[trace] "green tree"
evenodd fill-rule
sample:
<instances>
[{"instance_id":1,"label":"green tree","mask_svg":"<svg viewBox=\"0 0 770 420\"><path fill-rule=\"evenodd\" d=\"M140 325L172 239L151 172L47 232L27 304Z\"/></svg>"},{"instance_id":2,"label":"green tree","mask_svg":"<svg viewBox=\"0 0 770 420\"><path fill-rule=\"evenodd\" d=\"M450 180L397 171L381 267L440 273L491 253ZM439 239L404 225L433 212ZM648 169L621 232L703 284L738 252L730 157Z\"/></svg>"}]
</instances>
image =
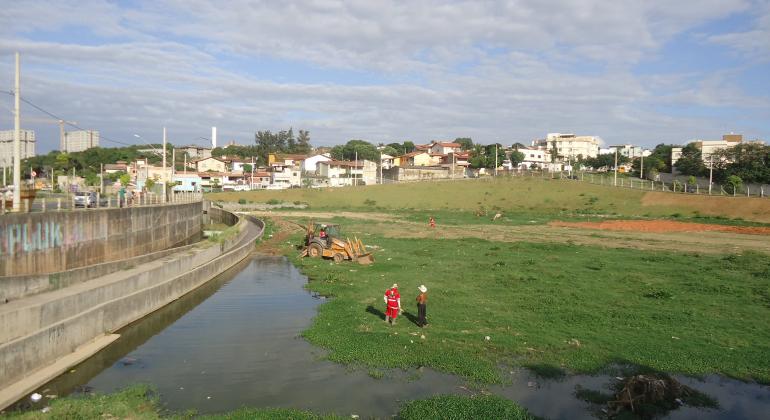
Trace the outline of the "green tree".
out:
<instances>
[{"instance_id":1,"label":"green tree","mask_svg":"<svg viewBox=\"0 0 770 420\"><path fill-rule=\"evenodd\" d=\"M350 140L343 146L335 146L331 152L333 158L337 160L346 160L351 161L356 159L361 160L367 160L379 162L380 152L373 144L363 140Z\"/></svg>"},{"instance_id":2,"label":"green tree","mask_svg":"<svg viewBox=\"0 0 770 420\"><path fill-rule=\"evenodd\" d=\"M386 154L392 156L399 156L400 154L398 150L389 145L387 146L386 146L380 151L384 154Z\"/></svg>"},{"instance_id":3,"label":"green tree","mask_svg":"<svg viewBox=\"0 0 770 420\"><path fill-rule=\"evenodd\" d=\"M250 173L252 170L252 165L250 164L244 164L243 167L243 171L247 173Z\"/></svg>"},{"instance_id":4,"label":"green tree","mask_svg":"<svg viewBox=\"0 0 770 420\"><path fill-rule=\"evenodd\" d=\"M770 146L766 146L758 143L747 143L743 144L739 144L733 147L715 152L713 159L715 171L714 177L720 181L724 180L731 175L739 176L745 182L770 183Z\"/></svg>"},{"instance_id":5,"label":"green tree","mask_svg":"<svg viewBox=\"0 0 770 420\"><path fill-rule=\"evenodd\" d=\"M670 173L672 168L671 161L671 154L673 145L658 144L653 150L648 158L645 158L645 162L649 158L653 157L658 159L663 162L662 167L658 168L660 172Z\"/></svg>"},{"instance_id":6,"label":"green tree","mask_svg":"<svg viewBox=\"0 0 770 420\"><path fill-rule=\"evenodd\" d=\"M695 146L695 143L690 143L683 148L681 156L674 166L683 174L688 175L700 176L707 172L707 169L703 162L702 157L701 150Z\"/></svg>"},{"instance_id":7,"label":"green tree","mask_svg":"<svg viewBox=\"0 0 770 420\"><path fill-rule=\"evenodd\" d=\"M471 138L465 137L460 137L462 138L457 138L455 139L455 143L457 143L461 145L461 149L465 151L472 150L473 146L473 142Z\"/></svg>"},{"instance_id":8,"label":"green tree","mask_svg":"<svg viewBox=\"0 0 770 420\"><path fill-rule=\"evenodd\" d=\"M130 184L131 179L130 175L126 173L124 173L124 174L120 176L119 180L122 186L126 186Z\"/></svg>"},{"instance_id":9,"label":"green tree","mask_svg":"<svg viewBox=\"0 0 770 420\"><path fill-rule=\"evenodd\" d=\"M612 170L615 166L615 153L609 153L605 154L600 154L593 158L589 158L585 159L585 165L594 169L606 168L608 170ZM624 164L629 162L630 160L628 157L618 154L617 159L618 165Z\"/></svg>"},{"instance_id":10,"label":"green tree","mask_svg":"<svg viewBox=\"0 0 770 420\"><path fill-rule=\"evenodd\" d=\"M300 129L299 134L297 140L296 153L303 154L308 154L312 152L312 146L310 142L310 138L309 131Z\"/></svg>"},{"instance_id":11,"label":"green tree","mask_svg":"<svg viewBox=\"0 0 770 420\"><path fill-rule=\"evenodd\" d=\"M514 168L519 166L519 164L523 162L525 158L525 154L517 150L515 150L510 153L510 160L511 164Z\"/></svg>"},{"instance_id":12,"label":"green tree","mask_svg":"<svg viewBox=\"0 0 770 420\"><path fill-rule=\"evenodd\" d=\"M725 185L726 191L731 194L735 194L739 193L742 188L743 184L743 180L739 177L735 175L731 175L726 178Z\"/></svg>"}]
</instances>

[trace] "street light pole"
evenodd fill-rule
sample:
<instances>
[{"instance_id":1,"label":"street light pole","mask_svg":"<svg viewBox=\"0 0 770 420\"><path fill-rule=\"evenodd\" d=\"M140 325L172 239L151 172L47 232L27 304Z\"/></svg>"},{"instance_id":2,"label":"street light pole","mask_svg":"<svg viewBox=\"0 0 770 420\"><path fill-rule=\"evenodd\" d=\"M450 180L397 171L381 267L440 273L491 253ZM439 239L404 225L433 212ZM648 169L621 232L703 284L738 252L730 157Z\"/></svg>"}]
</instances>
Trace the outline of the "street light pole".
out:
<instances>
[{"instance_id":1,"label":"street light pole","mask_svg":"<svg viewBox=\"0 0 770 420\"><path fill-rule=\"evenodd\" d=\"M617 182L618 162L618 150L616 146L615 150L614 169L614 186L617 186Z\"/></svg>"},{"instance_id":2,"label":"street light pole","mask_svg":"<svg viewBox=\"0 0 770 420\"><path fill-rule=\"evenodd\" d=\"M166 131L166 127L163 127L163 141L162 162L162 166L163 170L162 175L163 182L162 180L163 203L167 202L166 201L166 188L167 178L166 155L166 148L167 140Z\"/></svg>"},{"instance_id":3,"label":"street light pole","mask_svg":"<svg viewBox=\"0 0 770 420\"><path fill-rule=\"evenodd\" d=\"M709 195L711 195L712 188L713 170L713 154L710 154L709 157Z\"/></svg>"},{"instance_id":4,"label":"street light pole","mask_svg":"<svg viewBox=\"0 0 770 420\"><path fill-rule=\"evenodd\" d=\"M20 211L21 207L21 147L20 143L21 139L20 116L20 55L17 51L15 54L15 95L14 122L14 134L13 151L14 155L13 166L13 180L14 184L13 201L13 211L16 212Z\"/></svg>"}]
</instances>

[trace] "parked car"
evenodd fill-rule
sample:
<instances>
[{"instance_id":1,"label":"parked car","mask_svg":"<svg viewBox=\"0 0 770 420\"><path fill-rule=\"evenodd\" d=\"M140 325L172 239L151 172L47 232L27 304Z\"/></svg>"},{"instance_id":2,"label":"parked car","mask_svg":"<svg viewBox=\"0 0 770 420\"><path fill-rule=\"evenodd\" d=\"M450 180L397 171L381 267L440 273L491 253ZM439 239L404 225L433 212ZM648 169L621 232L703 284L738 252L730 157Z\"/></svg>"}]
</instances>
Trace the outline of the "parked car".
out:
<instances>
[{"instance_id":1,"label":"parked car","mask_svg":"<svg viewBox=\"0 0 770 420\"><path fill-rule=\"evenodd\" d=\"M76 192L74 198L74 203L75 207L86 207L93 208L97 207L97 196L96 192L81 191L83 192ZM107 200L104 198L99 198L99 207L107 207Z\"/></svg>"},{"instance_id":2,"label":"parked car","mask_svg":"<svg viewBox=\"0 0 770 420\"><path fill-rule=\"evenodd\" d=\"M234 191L248 191L250 190L249 185L243 184L239 184L234 186Z\"/></svg>"}]
</instances>

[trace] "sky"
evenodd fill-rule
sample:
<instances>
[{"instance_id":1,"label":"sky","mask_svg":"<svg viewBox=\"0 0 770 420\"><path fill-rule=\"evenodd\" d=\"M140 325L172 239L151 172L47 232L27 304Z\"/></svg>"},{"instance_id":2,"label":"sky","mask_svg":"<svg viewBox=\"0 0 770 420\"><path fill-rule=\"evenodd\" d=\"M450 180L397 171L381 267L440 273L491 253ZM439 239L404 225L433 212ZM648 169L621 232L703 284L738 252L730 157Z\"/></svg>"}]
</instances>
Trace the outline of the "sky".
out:
<instances>
[{"instance_id":1,"label":"sky","mask_svg":"<svg viewBox=\"0 0 770 420\"><path fill-rule=\"evenodd\" d=\"M724 133L743 133L745 138L770 140L770 0L560 0L458 1L214 0L105 1L101 0L4 1L0 11L0 130L13 128L12 108L14 83L14 52L22 53L22 98L83 128L100 130L104 147L160 141L164 125L173 144L206 144L213 125L218 127L218 141L252 144L257 130L307 129L315 146L337 145L353 138L385 143L409 140L419 143L470 136L477 143L527 144L552 132L600 136L607 145L630 143L650 147L660 143L683 144L694 139L719 139ZM22 127L36 129L38 154L58 148L58 126L49 117L27 104L22 107Z\"/></svg>"}]
</instances>

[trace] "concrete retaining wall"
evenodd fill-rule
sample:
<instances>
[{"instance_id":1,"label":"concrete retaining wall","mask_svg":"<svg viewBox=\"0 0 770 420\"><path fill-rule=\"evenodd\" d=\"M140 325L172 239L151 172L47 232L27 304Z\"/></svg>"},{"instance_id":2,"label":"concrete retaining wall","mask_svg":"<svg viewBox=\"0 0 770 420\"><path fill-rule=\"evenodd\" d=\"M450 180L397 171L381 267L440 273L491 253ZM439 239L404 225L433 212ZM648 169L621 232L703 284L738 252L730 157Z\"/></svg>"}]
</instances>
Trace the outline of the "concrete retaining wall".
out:
<instances>
[{"instance_id":1,"label":"concrete retaining wall","mask_svg":"<svg viewBox=\"0 0 770 420\"><path fill-rule=\"evenodd\" d=\"M225 244L204 243L208 246L187 250L140 266L123 273L114 273L99 279L35 297L33 302L26 304L27 299L15 302L6 306L5 317L0 316L0 324L3 328L0 347L0 389L13 386L15 382L70 353L80 346L96 338L115 331L164 306L208 281L245 258L253 250L254 240L262 234L264 227L261 222L251 217L238 219L239 242L224 250ZM36 302L44 297L51 297L45 301ZM16 323L20 328L11 328ZM15 305L15 310L9 311Z\"/></svg>"},{"instance_id":2,"label":"concrete retaining wall","mask_svg":"<svg viewBox=\"0 0 770 420\"><path fill-rule=\"evenodd\" d=\"M201 202L140 207L71 211L59 212L6 214L0 218L0 276L16 276L60 272L82 267L138 256L186 244L199 239L201 232L202 209Z\"/></svg>"}]
</instances>

